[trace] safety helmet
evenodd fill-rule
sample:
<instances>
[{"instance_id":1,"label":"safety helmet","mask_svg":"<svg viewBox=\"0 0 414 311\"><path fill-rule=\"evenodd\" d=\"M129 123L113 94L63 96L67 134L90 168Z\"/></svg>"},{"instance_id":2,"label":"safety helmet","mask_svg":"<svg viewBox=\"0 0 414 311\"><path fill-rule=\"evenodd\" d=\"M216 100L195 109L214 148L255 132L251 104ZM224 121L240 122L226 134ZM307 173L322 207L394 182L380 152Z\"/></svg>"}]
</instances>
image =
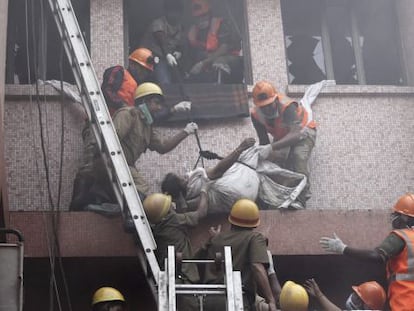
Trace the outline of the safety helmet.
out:
<instances>
[{"instance_id":1,"label":"safety helmet","mask_svg":"<svg viewBox=\"0 0 414 311\"><path fill-rule=\"evenodd\" d=\"M396 212L412 217L414 217L414 194L410 193L407 193L399 198L396 204L394 205L393 210Z\"/></svg>"},{"instance_id":2,"label":"safety helmet","mask_svg":"<svg viewBox=\"0 0 414 311\"><path fill-rule=\"evenodd\" d=\"M163 92L161 88L157 84L150 82L146 82L141 84L136 88L134 95L134 99L138 99L149 95L161 95L159 96L163 97Z\"/></svg>"},{"instance_id":3,"label":"safety helmet","mask_svg":"<svg viewBox=\"0 0 414 311\"><path fill-rule=\"evenodd\" d=\"M352 286L352 288L358 296L359 296L366 306L373 310L382 310L386 300L386 295L385 291L382 286L375 281L371 281L360 284L359 286Z\"/></svg>"},{"instance_id":4,"label":"safety helmet","mask_svg":"<svg viewBox=\"0 0 414 311\"><path fill-rule=\"evenodd\" d=\"M270 104L274 102L278 95L278 94L275 88L270 82L262 80L256 83L253 89L253 100L254 104L258 107L262 107Z\"/></svg>"},{"instance_id":5,"label":"safety helmet","mask_svg":"<svg viewBox=\"0 0 414 311\"><path fill-rule=\"evenodd\" d=\"M94 305L102 302L117 301L125 302L125 298L124 297L117 289L110 287L102 287L95 291L95 292L92 298L92 305Z\"/></svg>"},{"instance_id":6,"label":"safety helmet","mask_svg":"<svg viewBox=\"0 0 414 311\"><path fill-rule=\"evenodd\" d=\"M258 226L260 224L259 211L258 207L257 207L256 203L248 199L241 199L236 201L232 207L230 214L228 218L229 222L234 225L241 227L253 228Z\"/></svg>"},{"instance_id":7,"label":"safety helmet","mask_svg":"<svg viewBox=\"0 0 414 311\"><path fill-rule=\"evenodd\" d=\"M281 309L283 311L302 311L307 310L309 302L309 298L307 293L304 287L295 283L291 281L287 281L283 286L281 291L279 300Z\"/></svg>"},{"instance_id":8,"label":"safety helmet","mask_svg":"<svg viewBox=\"0 0 414 311\"><path fill-rule=\"evenodd\" d=\"M168 212L170 208L172 199L171 196L160 193L153 193L145 198L143 204L146 215L148 219L151 223L158 223Z\"/></svg>"},{"instance_id":9,"label":"safety helmet","mask_svg":"<svg viewBox=\"0 0 414 311\"><path fill-rule=\"evenodd\" d=\"M154 67L154 64L157 63L157 59L153 56L152 51L146 48L138 48L131 53L128 58L133 61L152 71L153 71Z\"/></svg>"},{"instance_id":10,"label":"safety helmet","mask_svg":"<svg viewBox=\"0 0 414 311\"><path fill-rule=\"evenodd\" d=\"M191 8L192 16L197 17L206 14L210 11L210 1L208 0L192 0Z\"/></svg>"}]
</instances>

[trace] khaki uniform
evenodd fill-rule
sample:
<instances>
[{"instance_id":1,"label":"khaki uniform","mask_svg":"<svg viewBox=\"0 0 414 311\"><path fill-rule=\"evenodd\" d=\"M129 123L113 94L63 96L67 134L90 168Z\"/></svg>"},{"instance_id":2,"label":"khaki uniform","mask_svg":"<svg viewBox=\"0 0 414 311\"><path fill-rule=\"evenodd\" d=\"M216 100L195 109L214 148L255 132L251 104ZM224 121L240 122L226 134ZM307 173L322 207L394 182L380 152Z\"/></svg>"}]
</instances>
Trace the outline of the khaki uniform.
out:
<instances>
[{"instance_id":1,"label":"khaki uniform","mask_svg":"<svg viewBox=\"0 0 414 311\"><path fill-rule=\"evenodd\" d=\"M147 124L143 115L136 107L125 107L116 111L113 117L113 123L118 135L124 153L137 189L141 193L146 194L149 190L149 188L143 177L135 166L135 163L143 152L144 153L148 149L154 151L159 151L163 143L159 134L154 130L152 126Z\"/></svg>"},{"instance_id":2,"label":"khaki uniform","mask_svg":"<svg viewBox=\"0 0 414 311\"><path fill-rule=\"evenodd\" d=\"M218 251L224 254L224 246L232 246L233 270L241 271L243 288L245 293L244 298L245 310L254 310L254 305L257 289L251 269L252 263L263 263L267 269L268 261L267 249L265 237L261 233L243 228L233 227L231 231L221 233L211 239L207 246L207 254L208 258L213 258ZM215 265L207 265L205 272L205 283L223 283L224 279L223 271L217 271ZM223 310L225 300L217 297L206 297L206 310Z\"/></svg>"},{"instance_id":3,"label":"khaki uniform","mask_svg":"<svg viewBox=\"0 0 414 311\"><path fill-rule=\"evenodd\" d=\"M163 218L161 222L153 226L153 231L154 237L157 243L157 258L162 269L164 269L165 258L168 258L168 245L174 245L176 253L181 251L183 260L193 258L193 253L189 237L188 228L198 225L198 217L197 212L177 213L170 209L167 215ZM199 283L199 273L196 264L182 264L182 274L177 276L177 283ZM177 310L182 311L188 311L199 310L197 301L195 297L179 295L177 298Z\"/></svg>"}]
</instances>

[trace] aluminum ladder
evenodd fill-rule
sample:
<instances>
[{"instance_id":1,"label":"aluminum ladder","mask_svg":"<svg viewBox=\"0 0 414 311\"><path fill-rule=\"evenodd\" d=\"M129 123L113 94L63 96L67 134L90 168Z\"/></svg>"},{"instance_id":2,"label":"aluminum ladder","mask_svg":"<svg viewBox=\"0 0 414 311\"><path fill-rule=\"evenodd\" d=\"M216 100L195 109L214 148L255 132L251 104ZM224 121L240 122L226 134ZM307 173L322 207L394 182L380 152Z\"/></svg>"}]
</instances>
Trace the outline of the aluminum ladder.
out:
<instances>
[{"instance_id":1,"label":"aluminum ladder","mask_svg":"<svg viewBox=\"0 0 414 311\"><path fill-rule=\"evenodd\" d=\"M224 246L224 284L177 284L176 281L177 272L176 257L174 246L168 246L168 256L165 260L165 271L160 271L159 276L158 307L158 311L177 311L176 300L177 295L194 295L199 298L200 306L199 310L203 311L203 296L208 295L226 295L226 311L243 311L242 283L240 271L233 271L231 246ZM222 260L219 256L218 258L209 260L202 260L180 259L180 265L185 264L222 264Z\"/></svg>"},{"instance_id":2,"label":"aluminum ladder","mask_svg":"<svg viewBox=\"0 0 414 311\"><path fill-rule=\"evenodd\" d=\"M101 92L100 85L93 66L70 0L48 0L53 15L66 53L76 81L81 96L82 102L92 126L95 136L118 202L125 216L128 208L132 217L143 251L138 254L139 260L155 298L156 296L156 289L160 268L155 256L156 244L133 180L104 98Z\"/></svg>"}]
</instances>

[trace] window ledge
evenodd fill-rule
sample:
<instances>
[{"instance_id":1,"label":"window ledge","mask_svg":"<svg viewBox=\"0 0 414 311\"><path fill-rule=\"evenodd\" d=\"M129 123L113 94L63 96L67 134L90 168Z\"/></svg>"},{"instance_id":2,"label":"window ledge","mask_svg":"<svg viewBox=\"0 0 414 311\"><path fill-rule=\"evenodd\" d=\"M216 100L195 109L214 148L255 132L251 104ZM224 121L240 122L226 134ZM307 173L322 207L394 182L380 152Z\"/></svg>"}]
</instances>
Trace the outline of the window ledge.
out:
<instances>
[{"instance_id":1,"label":"window ledge","mask_svg":"<svg viewBox=\"0 0 414 311\"><path fill-rule=\"evenodd\" d=\"M29 85L9 84L5 84L5 95L6 99L19 98L26 98L30 96L36 96L36 85ZM60 92L53 87L49 85L39 85L39 94L42 98L43 96L50 97L60 97ZM72 89L77 90L77 88L74 84Z\"/></svg>"},{"instance_id":2,"label":"window ledge","mask_svg":"<svg viewBox=\"0 0 414 311\"><path fill-rule=\"evenodd\" d=\"M379 85L335 85L333 86L327 86L322 89L321 94L332 95L379 95L383 94L388 95L414 95L414 87L410 86L401 86ZM288 95L303 95L308 85L287 85L286 91Z\"/></svg>"}]
</instances>

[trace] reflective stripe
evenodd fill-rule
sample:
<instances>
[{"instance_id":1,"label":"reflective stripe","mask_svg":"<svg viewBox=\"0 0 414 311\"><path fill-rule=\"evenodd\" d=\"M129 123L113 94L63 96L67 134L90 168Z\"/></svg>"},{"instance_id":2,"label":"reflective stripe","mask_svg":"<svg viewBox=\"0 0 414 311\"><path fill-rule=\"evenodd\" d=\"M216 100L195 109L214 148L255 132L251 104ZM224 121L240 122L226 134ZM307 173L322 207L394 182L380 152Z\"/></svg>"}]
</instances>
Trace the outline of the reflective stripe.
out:
<instances>
[{"instance_id":1,"label":"reflective stripe","mask_svg":"<svg viewBox=\"0 0 414 311\"><path fill-rule=\"evenodd\" d=\"M409 237L404 230L398 230L398 231L403 237L405 241L407 248L407 274L409 274L414 275L414 255L413 242Z\"/></svg>"},{"instance_id":2,"label":"reflective stripe","mask_svg":"<svg viewBox=\"0 0 414 311\"><path fill-rule=\"evenodd\" d=\"M389 282L396 281L414 281L414 274L408 274L398 273L393 275L389 278Z\"/></svg>"}]
</instances>

